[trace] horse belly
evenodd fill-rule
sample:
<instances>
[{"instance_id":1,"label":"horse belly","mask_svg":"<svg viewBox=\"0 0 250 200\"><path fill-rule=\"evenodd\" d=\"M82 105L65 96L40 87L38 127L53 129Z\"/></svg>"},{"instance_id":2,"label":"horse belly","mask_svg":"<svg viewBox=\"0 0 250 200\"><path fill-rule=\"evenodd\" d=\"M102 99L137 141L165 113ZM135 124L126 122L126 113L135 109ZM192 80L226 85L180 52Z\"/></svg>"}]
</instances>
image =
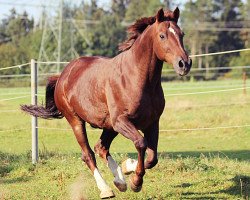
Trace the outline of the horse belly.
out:
<instances>
[{"instance_id":1,"label":"horse belly","mask_svg":"<svg viewBox=\"0 0 250 200\"><path fill-rule=\"evenodd\" d=\"M87 101L85 101L84 104L80 105L78 104L80 103L72 102L74 106L75 111L80 117L82 119L91 125L92 127L97 128L105 128L109 129L112 128L111 124L110 117L109 113L105 104L99 102L99 105L94 105L91 103Z\"/></svg>"},{"instance_id":2,"label":"horse belly","mask_svg":"<svg viewBox=\"0 0 250 200\"><path fill-rule=\"evenodd\" d=\"M101 110L94 113L90 113L89 111L86 121L86 122L90 124L91 126L95 128L99 128L103 129L104 128L108 129L112 129L112 127L109 113L105 111L101 111Z\"/></svg>"}]
</instances>

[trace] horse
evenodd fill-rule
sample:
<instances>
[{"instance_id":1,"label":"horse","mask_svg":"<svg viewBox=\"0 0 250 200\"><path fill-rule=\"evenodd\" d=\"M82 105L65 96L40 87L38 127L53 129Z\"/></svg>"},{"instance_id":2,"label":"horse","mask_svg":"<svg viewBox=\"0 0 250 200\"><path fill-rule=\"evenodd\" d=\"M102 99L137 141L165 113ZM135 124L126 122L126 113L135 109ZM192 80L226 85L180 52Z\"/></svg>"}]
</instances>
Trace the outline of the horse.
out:
<instances>
[{"instance_id":1,"label":"horse","mask_svg":"<svg viewBox=\"0 0 250 200\"><path fill-rule=\"evenodd\" d=\"M139 192L142 187L145 170L153 168L158 163L157 151L159 132L159 121L165 105L165 101L163 91L161 84L161 77L163 62L167 62L173 65L173 67L178 75L183 76L189 72L192 65L192 61L185 50L183 43L183 38L184 34L177 24L180 12L178 7L173 11L160 9L155 16L145 17L138 20L128 28L129 37L119 47L121 53L112 58L96 56L78 58L70 62L64 69L60 75L49 77L46 88L46 102L45 106L29 105L21 105L21 109L31 115L47 119L57 118L59 119L65 117L71 126L82 151L82 159L87 165L93 174L97 185L100 191L100 198L110 198L116 196L103 178L97 167L94 151L98 155L104 160L110 169L114 176L114 184L122 193L128 189L124 175L134 172L130 177L130 188L135 192ZM109 151L110 146L113 140L119 133L133 142L138 154L138 160L128 158L122 164L121 168L112 157ZM85 124L87 123L96 128L102 129L102 133L93 151L89 144ZM145 153L148 154L144 161Z\"/></svg>"}]
</instances>

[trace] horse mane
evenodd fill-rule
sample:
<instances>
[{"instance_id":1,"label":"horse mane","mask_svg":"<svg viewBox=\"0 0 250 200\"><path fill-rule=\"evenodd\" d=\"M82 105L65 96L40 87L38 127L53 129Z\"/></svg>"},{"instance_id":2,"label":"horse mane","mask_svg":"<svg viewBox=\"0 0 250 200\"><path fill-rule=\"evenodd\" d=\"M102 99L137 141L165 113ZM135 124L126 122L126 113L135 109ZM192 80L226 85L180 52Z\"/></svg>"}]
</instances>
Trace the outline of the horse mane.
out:
<instances>
[{"instance_id":1,"label":"horse mane","mask_svg":"<svg viewBox=\"0 0 250 200\"><path fill-rule=\"evenodd\" d=\"M154 17L146 17L136 20L136 22L127 28L127 32L129 37L125 41L120 44L119 45L119 51L125 51L131 48L131 47L134 43L137 38L141 35L148 26L153 24L155 22L156 18Z\"/></svg>"},{"instance_id":2,"label":"horse mane","mask_svg":"<svg viewBox=\"0 0 250 200\"><path fill-rule=\"evenodd\" d=\"M156 20L156 16L152 16L150 17L144 17L137 20L136 21L135 23L131 25L127 28L128 38L123 42L119 44L119 51L123 52L131 48L136 40L144 31L148 26L154 24ZM164 12L165 20L168 21L174 21L174 19L173 12L169 10L165 10Z\"/></svg>"}]
</instances>

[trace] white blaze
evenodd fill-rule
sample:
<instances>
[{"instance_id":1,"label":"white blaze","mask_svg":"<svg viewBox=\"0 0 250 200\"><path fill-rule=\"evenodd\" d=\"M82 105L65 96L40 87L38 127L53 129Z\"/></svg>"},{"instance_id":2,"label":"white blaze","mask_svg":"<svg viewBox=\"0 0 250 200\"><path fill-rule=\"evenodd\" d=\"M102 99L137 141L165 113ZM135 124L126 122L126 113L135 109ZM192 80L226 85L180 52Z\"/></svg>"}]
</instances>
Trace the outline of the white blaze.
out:
<instances>
[{"instance_id":1,"label":"white blaze","mask_svg":"<svg viewBox=\"0 0 250 200\"><path fill-rule=\"evenodd\" d=\"M171 32L175 35L176 35L176 33L174 29L170 27L169 30Z\"/></svg>"}]
</instances>

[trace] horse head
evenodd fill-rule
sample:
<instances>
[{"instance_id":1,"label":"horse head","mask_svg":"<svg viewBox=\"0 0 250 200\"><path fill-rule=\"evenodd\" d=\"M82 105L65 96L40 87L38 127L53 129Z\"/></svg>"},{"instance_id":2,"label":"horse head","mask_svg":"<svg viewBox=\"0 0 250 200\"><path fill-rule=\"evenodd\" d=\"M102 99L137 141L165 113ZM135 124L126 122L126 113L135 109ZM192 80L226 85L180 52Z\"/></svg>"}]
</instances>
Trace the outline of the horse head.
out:
<instances>
[{"instance_id":1,"label":"horse head","mask_svg":"<svg viewBox=\"0 0 250 200\"><path fill-rule=\"evenodd\" d=\"M179 17L179 11L178 6L173 12L169 11L164 12L162 8L157 13L155 18L154 29L155 29L154 36L154 51L156 55L159 59L168 63L172 64L177 74L183 76L189 73L192 63L192 62L184 48L183 41L184 34L178 25L177 25Z\"/></svg>"}]
</instances>

